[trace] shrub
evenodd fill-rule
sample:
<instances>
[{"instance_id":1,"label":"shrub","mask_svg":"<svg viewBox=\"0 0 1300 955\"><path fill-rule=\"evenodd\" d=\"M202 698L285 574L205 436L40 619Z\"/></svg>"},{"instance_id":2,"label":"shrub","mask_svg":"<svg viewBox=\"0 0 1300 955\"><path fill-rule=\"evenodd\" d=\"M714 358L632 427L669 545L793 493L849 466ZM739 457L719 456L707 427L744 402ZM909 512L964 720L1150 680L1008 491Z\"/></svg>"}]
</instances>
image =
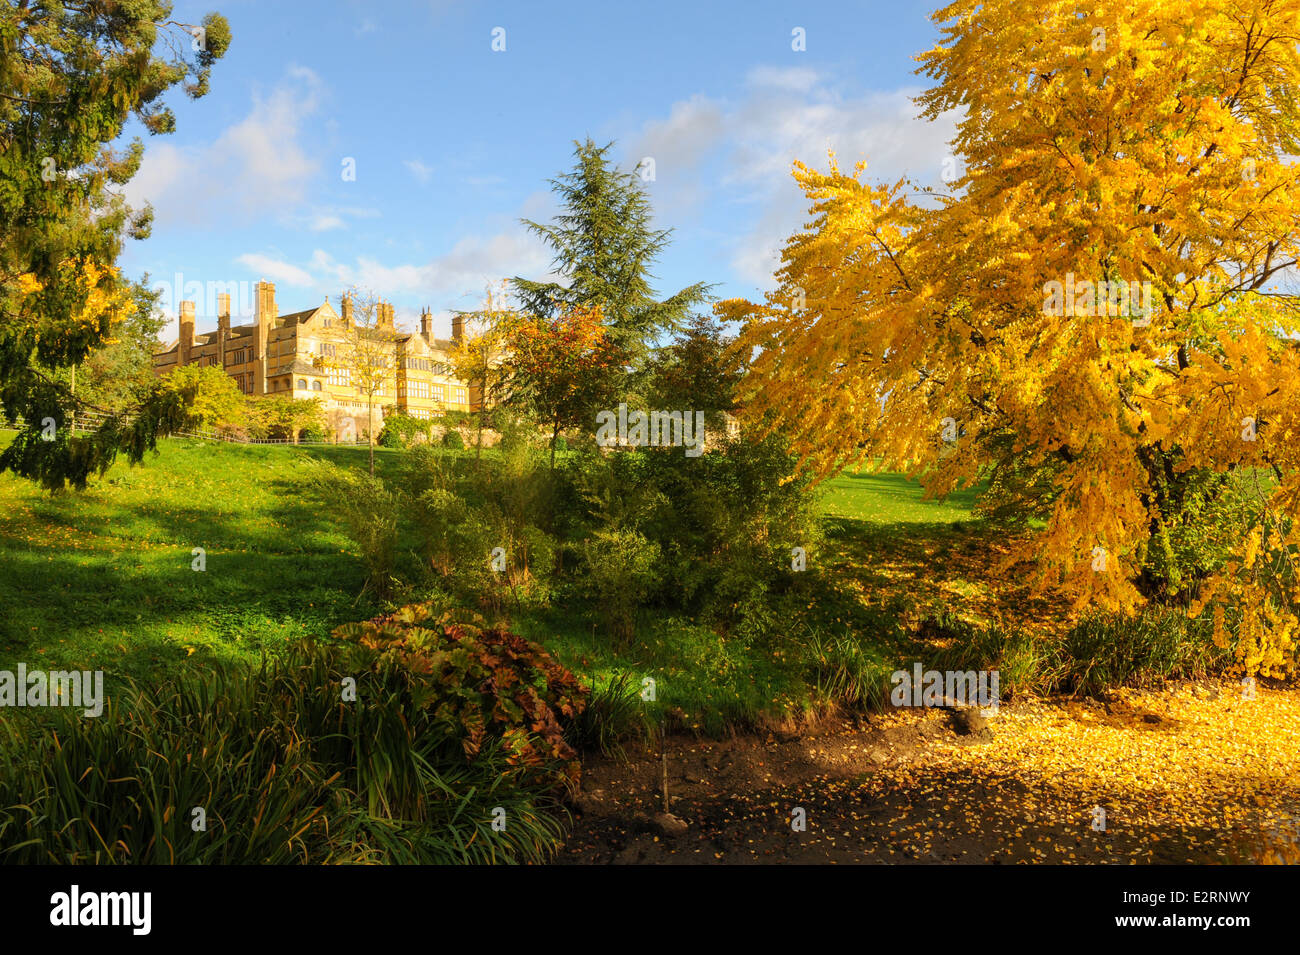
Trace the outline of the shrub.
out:
<instances>
[{"instance_id":1,"label":"shrub","mask_svg":"<svg viewBox=\"0 0 1300 955\"><path fill-rule=\"evenodd\" d=\"M564 739L561 721L577 717L586 705L586 692L572 673L558 663L544 648L506 630L457 621L427 604L417 604L366 622L342 625L334 635L378 652L377 667L393 668L410 679L412 699L431 713L433 724L448 737L460 740L467 758L475 758L489 737L499 738L511 763L551 771L561 765L565 774L577 779L576 754Z\"/></svg>"},{"instance_id":2,"label":"shrub","mask_svg":"<svg viewBox=\"0 0 1300 955\"><path fill-rule=\"evenodd\" d=\"M1184 612L1161 608L1152 608L1131 617L1098 614L1087 617L1069 631L1062 642L1056 680L1060 689L1082 694L1093 694L1118 685L1148 684L1168 678L1199 678L1231 661L1230 651L1217 647L1212 640L1213 624L1207 617L1189 618Z\"/></svg>"},{"instance_id":3,"label":"shrub","mask_svg":"<svg viewBox=\"0 0 1300 955\"><path fill-rule=\"evenodd\" d=\"M459 431L454 428L450 428L442 435L442 442L443 446L450 449L459 450L464 449L465 445L463 438Z\"/></svg>"},{"instance_id":4,"label":"shrub","mask_svg":"<svg viewBox=\"0 0 1300 955\"><path fill-rule=\"evenodd\" d=\"M631 672L625 671L600 682L593 682L586 706L566 727L568 738L581 752L595 750L607 757L622 758L626 755L621 741L637 735L649 739L649 727L646 720L646 709L640 697L640 688Z\"/></svg>"},{"instance_id":5,"label":"shrub","mask_svg":"<svg viewBox=\"0 0 1300 955\"><path fill-rule=\"evenodd\" d=\"M777 437L759 441L737 440L692 459L676 448L587 454L570 458L563 470L589 529L631 528L659 548L661 562L651 597L667 605L697 611L729 625L794 586L796 575L790 571L790 549L796 545L813 552L820 538L819 521L807 480L793 477L795 461Z\"/></svg>"},{"instance_id":6,"label":"shrub","mask_svg":"<svg viewBox=\"0 0 1300 955\"><path fill-rule=\"evenodd\" d=\"M931 643L926 656L932 668L943 670L998 670L999 692L1003 698L1029 692L1051 692L1055 687L1059 662L1059 645L1050 638L1019 629L1007 629L996 622L981 626L948 613L939 617L923 620L918 628L918 637Z\"/></svg>"},{"instance_id":7,"label":"shrub","mask_svg":"<svg viewBox=\"0 0 1300 955\"><path fill-rule=\"evenodd\" d=\"M224 370L215 366L186 365L178 368L160 380L156 388L163 392L174 392L184 397L186 404L186 428L198 430L215 429L222 432L243 431L249 427L249 403L233 378L226 374Z\"/></svg>"},{"instance_id":8,"label":"shrub","mask_svg":"<svg viewBox=\"0 0 1300 955\"><path fill-rule=\"evenodd\" d=\"M54 709L39 726L29 717L0 724L0 861L7 863L260 864L354 862L406 863L542 862L552 854L563 833L554 798L529 779L498 737L487 738L470 761L457 741L444 734L430 680L363 646L300 643L251 672L241 668L187 672L160 688L130 685L109 697L102 717L88 720L74 710ZM510 823L503 832L490 828L495 807L505 808ZM347 678L356 679L356 700L345 700L339 689ZM206 831L192 830L195 807L206 812Z\"/></svg>"},{"instance_id":9,"label":"shrub","mask_svg":"<svg viewBox=\"0 0 1300 955\"><path fill-rule=\"evenodd\" d=\"M392 592L397 554L399 516L403 497L379 479L357 469L337 467L324 462L315 462L313 470L309 473L308 486L334 514L342 518L351 539L358 545L366 571L362 592L369 591L381 600Z\"/></svg>"},{"instance_id":10,"label":"shrub","mask_svg":"<svg viewBox=\"0 0 1300 955\"><path fill-rule=\"evenodd\" d=\"M894 668L888 665L876 654L868 650L854 635L831 636L813 631L803 643L804 662L808 672L808 680L814 689L818 702L825 706L838 706L855 711L883 709L889 701L890 676Z\"/></svg>"},{"instance_id":11,"label":"shrub","mask_svg":"<svg viewBox=\"0 0 1300 955\"><path fill-rule=\"evenodd\" d=\"M420 436L428 437L430 427L428 422L397 410L391 410L384 416L384 425L376 441L380 446L396 449L406 448L415 443Z\"/></svg>"},{"instance_id":12,"label":"shrub","mask_svg":"<svg viewBox=\"0 0 1300 955\"><path fill-rule=\"evenodd\" d=\"M324 410L319 399L295 399L288 392L247 398L247 417L250 433L257 438L283 441L292 439L295 433L310 428L320 428L324 417Z\"/></svg>"},{"instance_id":13,"label":"shrub","mask_svg":"<svg viewBox=\"0 0 1300 955\"><path fill-rule=\"evenodd\" d=\"M595 533L582 547L587 566L587 582L596 600L598 612L606 616L608 628L616 638L626 641L631 638L636 610L658 580L657 564L660 552L658 545L651 543L635 530L602 530Z\"/></svg>"},{"instance_id":14,"label":"shrub","mask_svg":"<svg viewBox=\"0 0 1300 955\"><path fill-rule=\"evenodd\" d=\"M520 607L524 601L544 603L549 597L550 579L558 563L561 544L540 525L549 519L554 480L537 453L522 445L478 459L437 448L413 448L397 479L414 506L411 511L420 541L417 549L424 564L458 595L498 610L508 591ZM506 565L500 573L489 568L490 554L499 547L505 552Z\"/></svg>"}]
</instances>

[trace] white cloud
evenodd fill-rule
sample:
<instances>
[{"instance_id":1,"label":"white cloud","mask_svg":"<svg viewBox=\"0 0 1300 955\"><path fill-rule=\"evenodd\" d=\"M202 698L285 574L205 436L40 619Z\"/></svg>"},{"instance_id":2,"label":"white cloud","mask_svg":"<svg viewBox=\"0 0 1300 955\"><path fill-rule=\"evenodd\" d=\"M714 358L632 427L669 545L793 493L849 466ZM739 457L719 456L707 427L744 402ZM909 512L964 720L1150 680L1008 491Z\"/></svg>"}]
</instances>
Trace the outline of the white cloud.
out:
<instances>
[{"instance_id":1,"label":"white cloud","mask_svg":"<svg viewBox=\"0 0 1300 955\"><path fill-rule=\"evenodd\" d=\"M403 161L403 164L421 184L426 184L431 180L434 169L418 159L411 159Z\"/></svg>"},{"instance_id":2,"label":"white cloud","mask_svg":"<svg viewBox=\"0 0 1300 955\"><path fill-rule=\"evenodd\" d=\"M632 157L638 162L643 156L655 159L657 167L674 167L693 168L709 151L718 147L726 134L725 114L721 103L697 94L688 100L672 104L668 118L645 124Z\"/></svg>"},{"instance_id":3,"label":"white cloud","mask_svg":"<svg viewBox=\"0 0 1300 955\"><path fill-rule=\"evenodd\" d=\"M318 213L309 217L308 226L311 230L316 232L327 231L332 229L343 228L345 224L343 219L339 216L327 213Z\"/></svg>"},{"instance_id":4,"label":"white cloud","mask_svg":"<svg viewBox=\"0 0 1300 955\"><path fill-rule=\"evenodd\" d=\"M772 87L799 92L808 92L819 82L820 76L814 69L803 67L791 67L783 68L764 66L751 70L746 78L748 84L757 87Z\"/></svg>"},{"instance_id":5,"label":"white cloud","mask_svg":"<svg viewBox=\"0 0 1300 955\"><path fill-rule=\"evenodd\" d=\"M258 278L264 278L276 282L301 287L311 287L316 284L310 273L289 263L261 254L249 253L238 256L236 261L258 274Z\"/></svg>"},{"instance_id":6,"label":"white cloud","mask_svg":"<svg viewBox=\"0 0 1300 955\"><path fill-rule=\"evenodd\" d=\"M354 261L340 261L324 249L316 249L305 263L297 263L259 253L242 254L237 260L261 277L331 295L355 286L384 298L421 302L449 314L449 309L472 307L481 301L487 288L516 275L549 276L549 257L543 245L519 227L511 226L508 230L489 235L464 237L445 253L423 262L388 262L371 255L358 256ZM293 311L293 302L284 306Z\"/></svg>"},{"instance_id":7,"label":"white cloud","mask_svg":"<svg viewBox=\"0 0 1300 955\"><path fill-rule=\"evenodd\" d=\"M152 201L158 226L195 226L234 216L246 221L287 215L304 200L307 186L319 167L300 140L303 124L318 109L321 83L315 72L306 67L291 65L285 69L285 78L265 96L255 93L249 114L205 144L179 147L169 143L148 145L139 173L124 187L129 202L136 207Z\"/></svg>"},{"instance_id":8,"label":"white cloud","mask_svg":"<svg viewBox=\"0 0 1300 955\"><path fill-rule=\"evenodd\" d=\"M347 227L348 220L360 218L378 218L381 214L378 209L366 207L317 206L310 209L303 215L293 217L289 223L293 226L315 232L323 232Z\"/></svg>"},{"instance_id":9,"label":"white cloud","mask_svg":"<svg viewBox=\"0 0 1300 955\"><path fill-rule=\"evenodd\" d=\"M657 178L651 189L657 212L679 223L696 209L723 202L756 206L762 211L734 241L730 262L742 280L770 288L783 241L806 221L808 204L791 176L794 160L825 169L831 150L846 172L860 159L867 159L867 178L893 183L906 174L922 185L940 185L943 163L956 130L956 116L947 115L932 123L917 118L916 88L845 94L826 76L807 68L758 67L748 73L744 96L737 103L697 96L674 103L666 118L645 124L628 155L629 165L648 155L656 158Z\"/></svg>"}]
</instances>

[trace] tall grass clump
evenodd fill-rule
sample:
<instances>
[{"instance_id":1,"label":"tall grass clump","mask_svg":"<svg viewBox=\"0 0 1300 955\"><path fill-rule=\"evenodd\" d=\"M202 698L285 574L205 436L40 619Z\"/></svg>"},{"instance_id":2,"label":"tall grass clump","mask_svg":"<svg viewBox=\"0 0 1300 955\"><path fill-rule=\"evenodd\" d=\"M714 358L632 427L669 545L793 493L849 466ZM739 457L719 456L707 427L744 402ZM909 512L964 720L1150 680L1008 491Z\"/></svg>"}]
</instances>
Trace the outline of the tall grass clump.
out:
<instances>
[{"instance_id":1,"label":"tall grass clump","mask_svg":"<svg viewBox=\"0 0 1300 955\"><path fill-rule=\"evenodd\" d=\"M1213 622L1206 617L1191 618L1177 609L1151 608L1131 617L1098 614L1085 617L1064 636L1059 649L1059 659L1053 681L1061 690L1083 695L1093 695L1112 687L1123 685L1148 685L1171 678L1196 679L1220 670L1231 662L1231 653L1213 643Z\"/></svg>"},{"instance_id":2,"label":"tall grass clump","mask_svg":"<svg viewBox=\"0 0 1300 955\"><path fill-rule=\"evenodd\" d=\"M531 666L500 659L495 674L510 692L474 680L473 662L488 652L468 639L454 676L466 683L453 693L421 666L403 668L399 659L361 643L301 643L254 670L221 666L181 675L161 688L127 684L110 697L99 719L65 709L3 722L0 740L0 863L79 863L200 864L545 862L565 833L556 786L566 773L552 741L528 734L548 700ZM496 712L510 713L516 697L538 703L496 725L476 720L480 698ZM505 634L492 646L499 657L530 646ZM430 655L451 656L458 637L446 633Z\"/></svg>"},{"instance_id":3,"label":"tall grass clump","mask_svg":"<svg viewBox=\"0 0 1300 955\"><path fill-rule=\"evenodd\" d=\"M639 738L647 742L651 737L651 724L647 716L647 709L640 695L641 688L631 670L611 675L605 680L593 680L590 695L585 708L567 727L567 737L577 749L583 752L597 752L606 757L621 759L625 757L624 740Z\"/></svg>"},{"instance_id":4,"label":"tall grass clump","mask_svg":"<svg viewBox=\"0 0 1300 955\"><path fill-rule=\"evenodd\" d=\"M854 635L829 635L819 631L808 632L803 644L804 662L808 683L813 689L815 702L823 707L838 707L857 712L885 709L889 701L890 677L895 668L882 659L873 648L868 648Z\"/></svg>"}]
</instances>

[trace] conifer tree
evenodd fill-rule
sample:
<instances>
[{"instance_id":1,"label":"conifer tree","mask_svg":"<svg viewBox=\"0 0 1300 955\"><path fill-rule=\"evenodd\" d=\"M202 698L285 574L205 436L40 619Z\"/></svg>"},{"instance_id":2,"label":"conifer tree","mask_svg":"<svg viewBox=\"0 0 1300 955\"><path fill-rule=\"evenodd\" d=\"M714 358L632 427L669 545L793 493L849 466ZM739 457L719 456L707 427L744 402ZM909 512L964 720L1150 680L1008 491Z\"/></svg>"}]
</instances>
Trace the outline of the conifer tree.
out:
<instances>
[{"instance_id":1,"label":"conifer tree","mask_svg":"<svg viewBox=\"0 0 1300 955\"><path fill-rule=\"evenodd\" d=\"M669 243L671 230L659 230L652 227L650 205L636 174L619 171L607 157L613 143L599 147L591 140L575 144L575 167L550 183L564 208L551 225L522 220L554 253L554 270L566 278L568 285L515 278L512 284L524 312L551 319L566 308L600 308L613 342L636 360L643 358L662 334L675 331L692 307L706 300L710 286L698 282L660 301L652 285L651 267Z\"/></svg>"},{"instance_id":2,"label":"conifer tree","mask_svg":"<svg viewBox=\"0 0 1300 955\"><path fill-rule=\"evenodd\" d=\"M132 115L152 134L172 133L176 121L162 97L177 84L193 99L207 92L210 67L229 47L229 28L223 17L210 13L199 26L171 21L172 6L164 0L135 0L129 3L46 3L25 1L0 5L0 404L8 418L22 417L25 426L0 457L0 470L9 470L55 489L69 483L82 488L90 474L106 469L120 450L138 461L158 437L182 421L184 397L158 390L127 413L114 415L92 435L73 435L70 423L78 401L62 371L83 362L91 352L105 345L131 296L115 265L124 237L147 237L152 210L130 210L118 189L138 171L144 147L138 138L125 150L113 146Z\"/></svg>"}]
</instances>

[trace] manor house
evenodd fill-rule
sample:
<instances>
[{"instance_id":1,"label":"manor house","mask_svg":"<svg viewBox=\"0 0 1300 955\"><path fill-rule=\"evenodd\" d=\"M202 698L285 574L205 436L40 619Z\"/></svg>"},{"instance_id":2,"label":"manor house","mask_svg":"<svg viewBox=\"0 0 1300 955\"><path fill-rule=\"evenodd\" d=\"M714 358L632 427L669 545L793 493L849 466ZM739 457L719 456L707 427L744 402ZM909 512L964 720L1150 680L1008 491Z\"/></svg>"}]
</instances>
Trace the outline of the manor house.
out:
<instances>
[{"instance_id":1,"label":"manor house","mask_svg":"<svg viewBox=\"0 0 1300 955\"><path fill-rule=\"evenodd\" d=\"M354 328L354 302L344 294L338 313L327 300L315 308L279 316L273 283L257 283L255 322L231 327L229 294L217 295L218 328L196 336L194 301L180 302L179 338L154 355L154 372L161 377L183 365L220 366L247 395L279 394L320 399L332 431L344 417L355 417L358 433L364 429L367 401L353 381L348 364L349 342L358 332L383 345L392 374L374 399L375 428L381 427L383 408L395 408L421 420L440 417L448 410L470 410L478 404L470 386L456 378L447 356L464 335L464 318L453 315L451 341L432 337L432 315L427 309L422 313L418 335L395 329L393 305L379 302L374 322L363 329Z\"/></svg>"}]
</instances>

